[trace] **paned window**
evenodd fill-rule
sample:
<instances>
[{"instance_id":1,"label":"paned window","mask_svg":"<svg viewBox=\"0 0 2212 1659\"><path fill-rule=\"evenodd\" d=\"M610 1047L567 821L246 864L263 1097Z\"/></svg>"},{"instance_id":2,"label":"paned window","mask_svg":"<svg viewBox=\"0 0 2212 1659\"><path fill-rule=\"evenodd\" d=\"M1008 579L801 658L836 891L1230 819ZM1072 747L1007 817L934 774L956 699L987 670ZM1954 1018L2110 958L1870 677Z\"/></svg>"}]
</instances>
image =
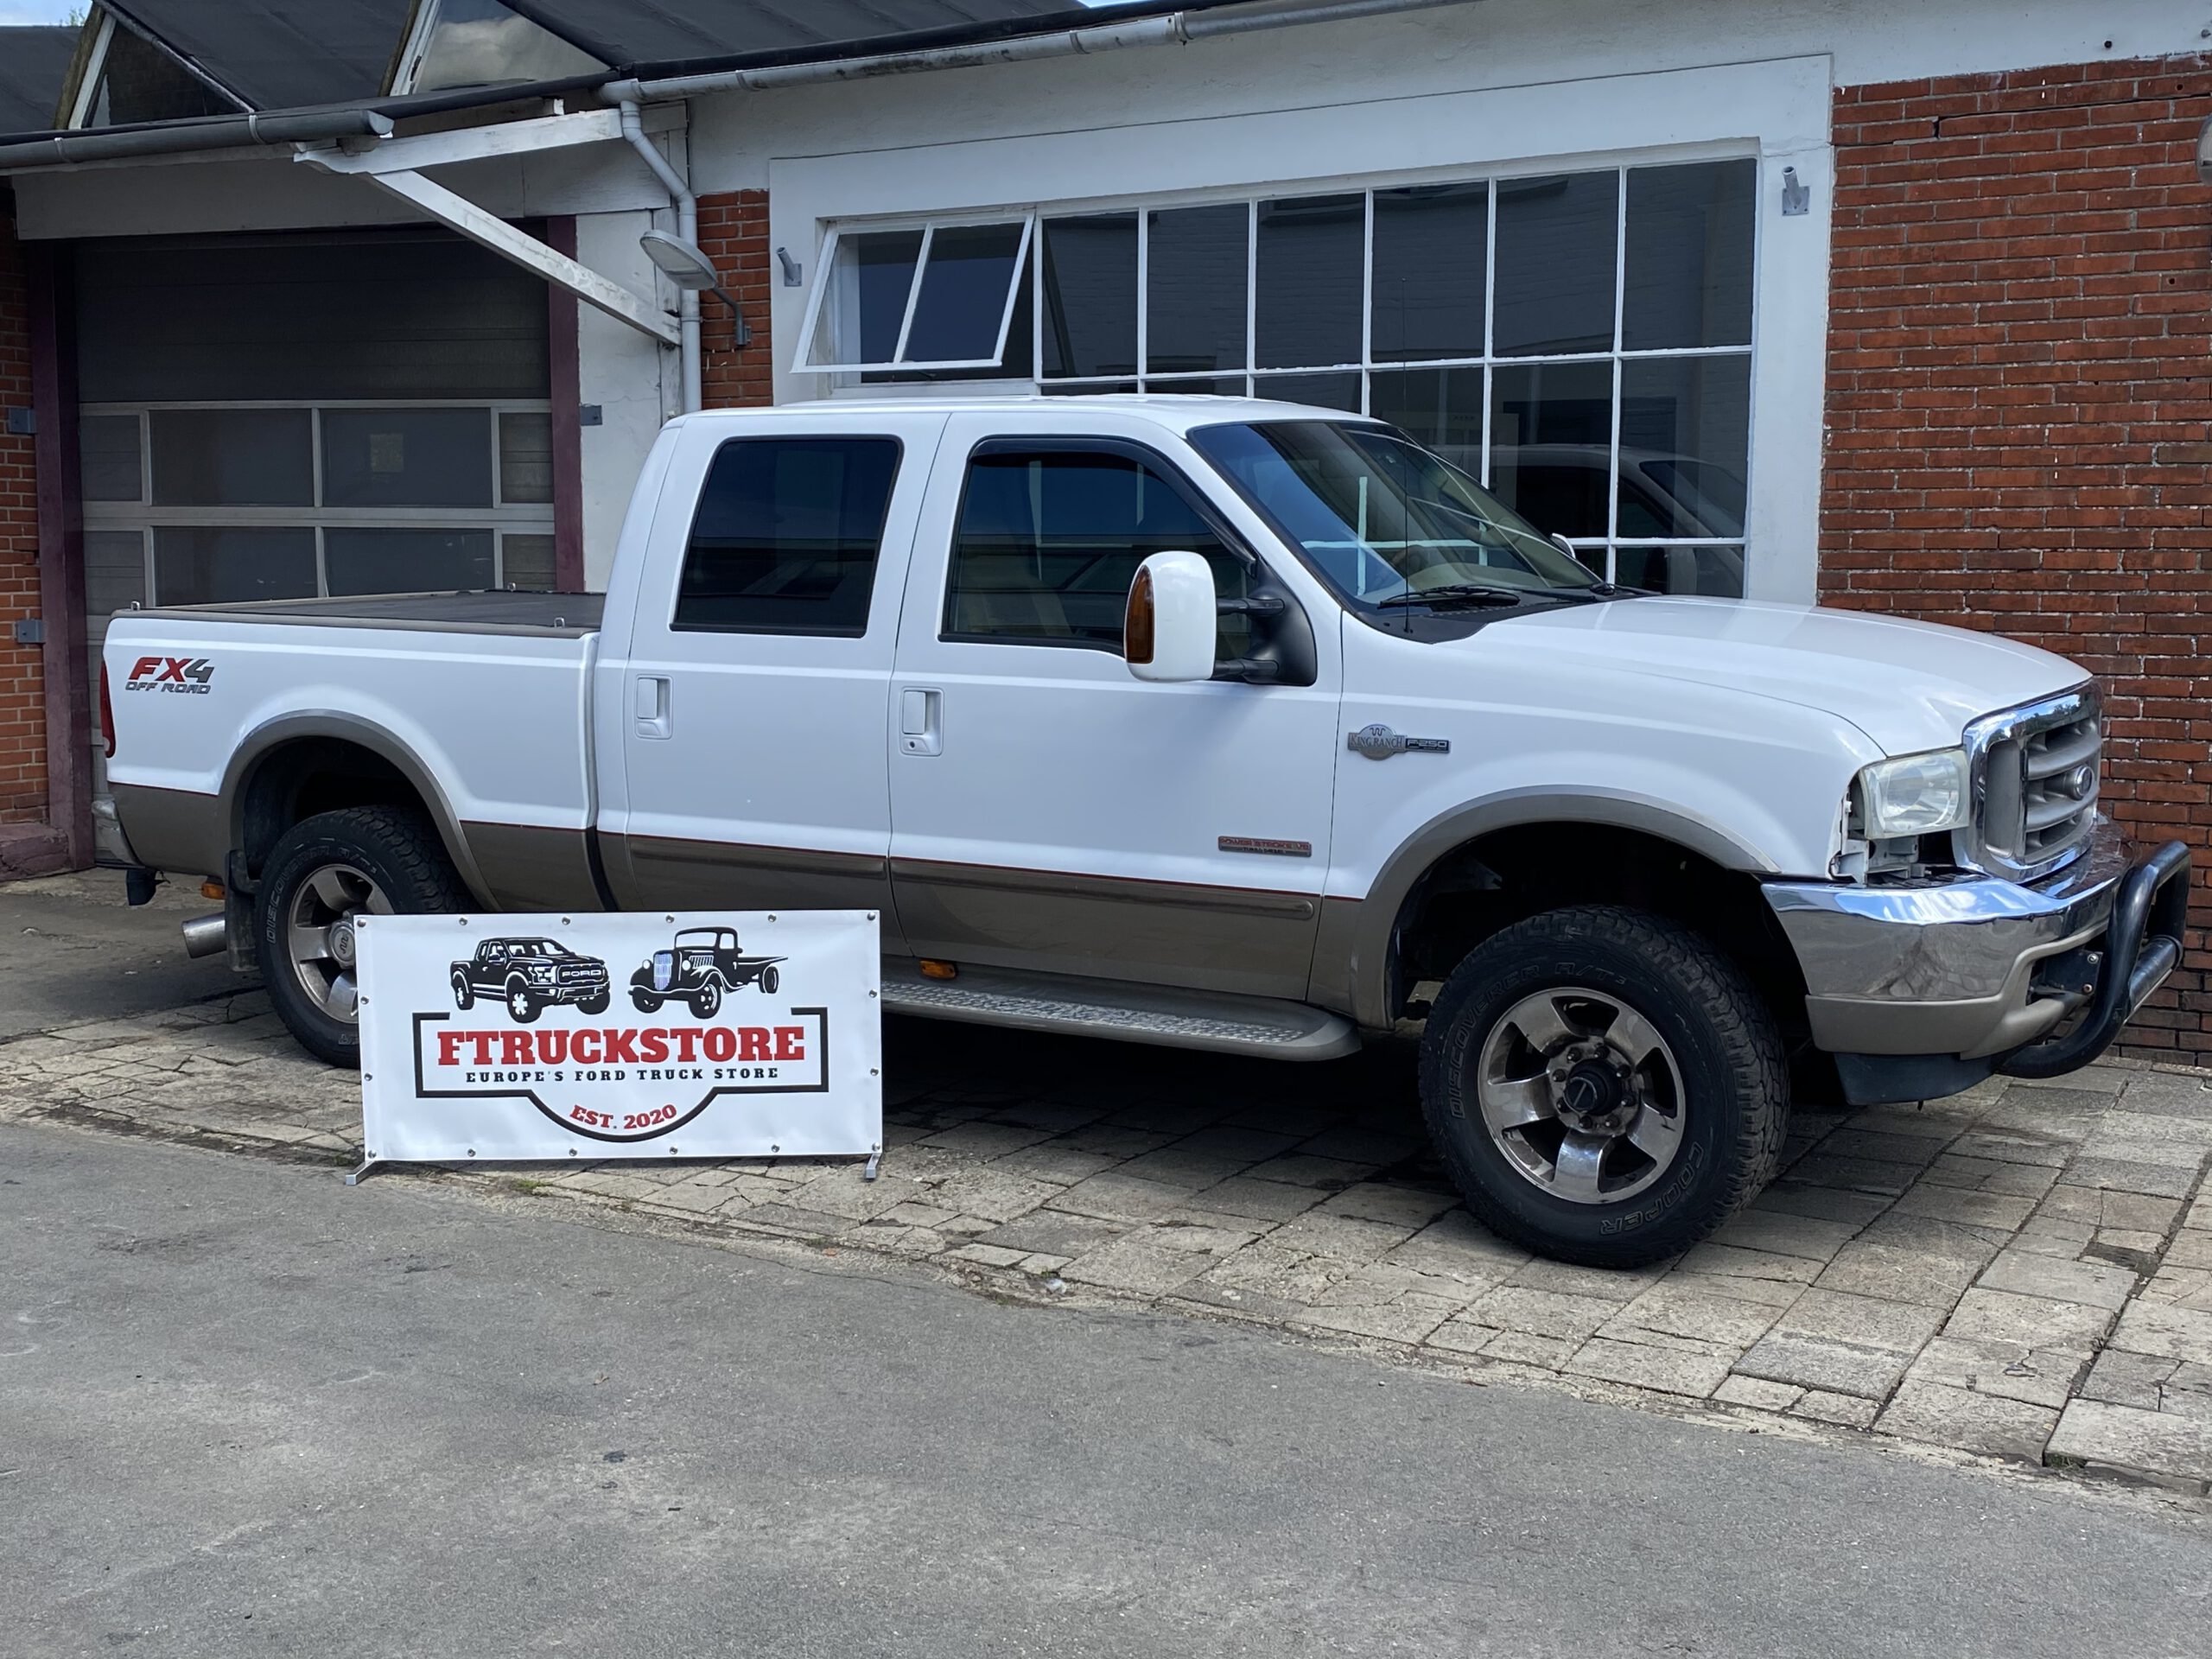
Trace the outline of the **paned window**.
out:
<instances>
[{"instance_id":1,"label":"paned window","mask_svg":"<svg viewBox=\"0 0 2212 1659\"><path fill-rule=\"evenodd\" d=\"M1130 391L1262 396L1389 420L1465 469L1543 531L1567 537L1590 568L1635 586L1737 595L1745 587L1757 162L1738 159L1094 212L1039 213L1026 289L1033 284L1034 385L1047 396ZM836 313L863 362L893 361L918 308L927 229L833 232L836 264L813 302L817 314ZM969 282L974 311L1015 305L994 285L1003 264ZM986 372L1030 379L1029 353L1014 338ZM973 323L932 349L981 337Z\"/></svg>"}]
</instances>

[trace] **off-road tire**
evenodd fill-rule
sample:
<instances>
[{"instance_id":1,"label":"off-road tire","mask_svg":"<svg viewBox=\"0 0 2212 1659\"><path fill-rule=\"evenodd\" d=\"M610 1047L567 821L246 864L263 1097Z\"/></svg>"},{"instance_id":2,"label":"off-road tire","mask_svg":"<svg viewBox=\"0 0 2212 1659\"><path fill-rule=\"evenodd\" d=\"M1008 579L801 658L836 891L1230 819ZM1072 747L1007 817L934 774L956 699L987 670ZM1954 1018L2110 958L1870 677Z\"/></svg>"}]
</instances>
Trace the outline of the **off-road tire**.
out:
<instances>
[{"instance_id":1,"label":"off-road tire","mask_svg":"<svg viewBox=\"0 0 2212 1659\"><path fill-rule=\"evenodd\" d=\"M314 1004L295 977L286 942L285 919L302 881L325 864L348 863L375 881L398 913L442 913L470 909L469 895L429 818L419 811L395 806L372 806L319 814L300 822L277 839L263 867L256 892L253 923L257 958L274 1010L304 1049L334 1066L359 1065L359 1026L334 1019Z\"/></svg>"},{"instance_id":2,"label":"off-road tire","mask_svg":"<svg viewBox=\"0 0 2212 1659\"><path fill-rule=\"evenodd\" d=\"M1475 949L1446 979L1428 1016L1421 1051L1421 1093L1432 1138L1474 1216L1497 1233L1541 1254L1578 1264L1630 1268L1675 1255L1710 1233L1760 1192L1778 1169L1789 1100L1785 1052L1768 1008L1732 960L1688 928L1656 914L1609 906L1579 906L1543 913L1502 931ZM1681 1149L1656 1185L1613 1203L1575 1203L1548 1192L1515 1169L1484 1126L1474 1072L1492 1027L1522 1000L1554 986L1580 986L1619 998L1649 1020L1671 1049L1682 1077L1686 1120Z\"/></svg>"}]
</instances>

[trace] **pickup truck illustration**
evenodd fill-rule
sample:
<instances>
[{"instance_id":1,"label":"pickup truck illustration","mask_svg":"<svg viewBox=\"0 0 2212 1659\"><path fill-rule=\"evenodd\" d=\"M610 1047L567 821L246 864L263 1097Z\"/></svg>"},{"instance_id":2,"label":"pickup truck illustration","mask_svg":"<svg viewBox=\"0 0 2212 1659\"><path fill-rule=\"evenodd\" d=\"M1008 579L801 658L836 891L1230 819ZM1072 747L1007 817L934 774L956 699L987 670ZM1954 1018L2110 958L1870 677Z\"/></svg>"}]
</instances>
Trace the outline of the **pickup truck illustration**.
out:
<instances>
[{"instance_id":1,"label":"pickup truck illustration","mask_svg":"<svg viewBox=\"0 0 2212 1659\"><path fill-rule=\"evenodd\" d=\"M1601 579L1449 461L1379 420L1275 402L1202 397L1020 397L939 394L688 413L662 428L610 563L607 594L388 594L162 607L118 615L104 651L118 684L149 655L213 664L208 696L118 698L110 722L111 859L225 883L220 935L305 1047L337 1064L358 1062L351 977L335 950L356 912L859 910L878 918L887 1011L1303 1062L1329 1060L1417 1026L1427 1128L1472 1213L1500 1235L1570 1262L1629 1267L1679 1254L1750 1201L1778 1168L1794 1095L1862 1104L1942 1098L1994 1075L2058 1077L2101 1055L2179 963L2190 877L2184 844L2135 847L2101 807L2107 720L2100 684L2082 665L2010 639L1808 605L1650 592ZM673 949L632 991L714 1007L744 971L734 939Z\"/></svg>"},{"instance_id":2,"label":"pickup truck illustration","mask_svg":"<svg viewBox=\"0 0 2212 1659\"><path fill-rule=\"evenodd\" d=\"M779 989L780 957L748 957L741 952L738 933L732 928L710 926L682 930L676 934L669 949L658 951L632 975L630 994L632 1003L639 1013L654 1013L668 1001L686 1001L696 1018L706 1020L720 1010L725 992L755 983L764 994L772 995Z\"/></svg>"},{"instance_id":3,"label":"pickup truck illustration","mask_svg":"<svg viewBox=\"0 0 2212 1659\"><path fill-rule=\"evenodd\" d=\"M493 938L480 941L473 957L453 963L450 982L456 1007L467 1012L480 996L503 1001L510 1018L519 1023L533 1023L546 1006L572 1004L588 1015L605 1012L611 1000L610 976L604 962L574 952L557 941L542 938Z\"/></svg>"}]
</instances>

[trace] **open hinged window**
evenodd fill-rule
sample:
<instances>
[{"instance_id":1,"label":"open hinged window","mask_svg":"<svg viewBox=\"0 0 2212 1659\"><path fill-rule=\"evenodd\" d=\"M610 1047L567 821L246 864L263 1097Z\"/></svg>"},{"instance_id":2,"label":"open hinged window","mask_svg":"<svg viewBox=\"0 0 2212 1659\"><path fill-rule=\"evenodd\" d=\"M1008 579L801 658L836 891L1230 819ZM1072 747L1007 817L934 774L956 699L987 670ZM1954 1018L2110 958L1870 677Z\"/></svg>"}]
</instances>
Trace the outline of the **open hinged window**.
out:
<instances>
[{"instance_id":1,"label":"open hinged window","mask_svg":"<svg viewBox=\"0 0 2212 1659\"><path fill-rule=\"evenodd\" d=\"M980 221L938 222L893 229L833 230L824 242L794 372L819 373L995 369L1003 365L1027 264L1033 220L1027 215Z\"/></svg>"}]
</instances>

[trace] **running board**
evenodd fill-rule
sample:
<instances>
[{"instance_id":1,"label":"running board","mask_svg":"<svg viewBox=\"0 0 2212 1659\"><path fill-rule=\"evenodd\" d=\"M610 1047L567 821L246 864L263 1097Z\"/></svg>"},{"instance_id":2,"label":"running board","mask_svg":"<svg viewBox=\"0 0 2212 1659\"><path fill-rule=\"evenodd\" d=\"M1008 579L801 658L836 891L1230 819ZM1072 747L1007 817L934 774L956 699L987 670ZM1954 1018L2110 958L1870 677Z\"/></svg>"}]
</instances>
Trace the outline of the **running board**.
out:
<instances>
[{"instance_id":1,"label":"running board","mask_svg":"<svg viewBox=\"0 0 2212 1659\"><path fill-rule=\"evenodd\" d=\"M1286 1001L967 967L952 981L925 978L911 960L884 963L881 1001L887 1011L921 1017L1299 1061L1332 1059L1352 1053L1361 1046L1357 1031L1342 1016Z\"/></svg>"}]
</instances>

